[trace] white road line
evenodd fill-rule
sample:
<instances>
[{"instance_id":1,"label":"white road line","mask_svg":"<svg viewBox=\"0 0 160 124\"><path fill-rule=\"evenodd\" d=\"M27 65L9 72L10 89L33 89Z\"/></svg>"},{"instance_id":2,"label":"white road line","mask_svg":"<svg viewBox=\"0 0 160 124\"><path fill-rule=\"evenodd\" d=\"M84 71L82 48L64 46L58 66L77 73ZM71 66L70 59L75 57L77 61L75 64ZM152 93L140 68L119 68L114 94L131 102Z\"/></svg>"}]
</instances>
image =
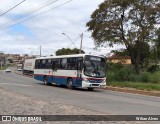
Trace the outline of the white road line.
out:
<instances>
[{"instance_id":1,"label":"white road line","mask_svg":"<svg viewBox=\"0 0 160 124\"><path fill-rule=\"evenodd\" d=\"M1 86L1 84L4 85L12 85L23 86L34 87L31 85L17 84L7 83L0 83Z\"/></svg>"}]
</instances>

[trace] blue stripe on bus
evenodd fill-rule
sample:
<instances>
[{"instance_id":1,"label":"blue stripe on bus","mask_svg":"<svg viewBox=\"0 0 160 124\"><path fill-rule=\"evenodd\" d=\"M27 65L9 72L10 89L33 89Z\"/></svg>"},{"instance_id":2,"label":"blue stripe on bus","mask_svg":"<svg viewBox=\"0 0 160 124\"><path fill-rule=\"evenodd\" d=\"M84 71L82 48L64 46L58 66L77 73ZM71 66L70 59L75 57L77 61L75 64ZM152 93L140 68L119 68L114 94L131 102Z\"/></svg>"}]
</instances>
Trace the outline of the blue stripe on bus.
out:
<instances>
[{"instance_id":1,"label":"blue stripe on bus","mask_svg":"<svg viewBox=\"0 0 160 124\"><path fill-rule=\"evenodd\" d=\"M52 82L56 83L58 85L67 85L67 78L69 77L59 76L46 76L48 77L48 81L49 83ZM82 80L78 78L72 77L71 77L73 81L73 86L80 87L82 86ZM41 81L45 80L44 79L44 75L34 75L34 79Z\"/></svg>"}]
</instances>

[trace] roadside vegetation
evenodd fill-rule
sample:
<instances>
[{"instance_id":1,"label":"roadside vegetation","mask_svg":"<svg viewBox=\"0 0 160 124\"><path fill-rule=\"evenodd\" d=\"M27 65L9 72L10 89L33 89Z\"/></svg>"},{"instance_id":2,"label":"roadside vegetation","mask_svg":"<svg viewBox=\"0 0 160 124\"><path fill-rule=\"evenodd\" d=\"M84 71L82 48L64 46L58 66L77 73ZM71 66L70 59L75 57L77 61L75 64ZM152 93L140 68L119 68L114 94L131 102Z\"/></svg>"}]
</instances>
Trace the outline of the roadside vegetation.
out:
<instances>
[{"instance_id":1,"label":"roadside vegetation","mask_svg":"<svg viewBox=\"0 0 160 124\"><path fill-rule=\"evenodd\" d=\"M0 65L0 70L4 70L11 66L16 66L14 65L6 65L4 66L3 64L2 68Z\"/></svg>"},{"instance_id":2,"label":"roadside vegetation","mask_svg":"<svg viewBox=\"0 0 160 124\"><path fill-rule=\"evenodd\" d=\"M4 70L9 66L2 66L1 68L0 66L0 70Z\"/></svg>"},{"instance_id":3,"label":"roadside vegetation","mask_svg":"<svg viewBox=\"0 0 160 124\"><path fill-rule=\"evenodd\" d=\"M111 86L125 88L134 88L138 90L142 90L153 91L160 91L160 84L147 83L141 82L107 82L108 85Z\"/></svg>"},{"instance_id":4,"label":"roadside vegetation","mask_svg":"<svg viewBox=\"0 0 160 124\"><path fill-rule=\"evenodd\" d=\"M108 63L107 72L107 85L112 86L124 87L135 88L141 90L156 90L160 91L160 70L159 66L153 65L147 68L143 69L139 75L137 75L132 66L133 65L123 65L119 63Z\"/></svg>"}]
</instances>

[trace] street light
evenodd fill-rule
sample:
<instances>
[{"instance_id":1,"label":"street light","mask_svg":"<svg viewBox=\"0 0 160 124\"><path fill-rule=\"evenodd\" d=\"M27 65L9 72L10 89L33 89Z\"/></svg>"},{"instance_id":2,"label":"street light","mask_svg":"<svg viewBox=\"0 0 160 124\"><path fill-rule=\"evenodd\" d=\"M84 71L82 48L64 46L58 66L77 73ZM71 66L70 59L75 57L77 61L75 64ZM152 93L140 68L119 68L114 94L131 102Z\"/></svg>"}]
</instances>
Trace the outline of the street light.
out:
<instances>
[{"instance_id":1,"label":"street light","mask_svg":"<svg viewBox=\"0 0 160 124\"><path fill-rule=\"evenodd\" d=\"M61 33L66 36L67 36L67 38L71 41L75 48L77 48L74 43L69 36L64 33Z\"/></svg>"}]
</instances>

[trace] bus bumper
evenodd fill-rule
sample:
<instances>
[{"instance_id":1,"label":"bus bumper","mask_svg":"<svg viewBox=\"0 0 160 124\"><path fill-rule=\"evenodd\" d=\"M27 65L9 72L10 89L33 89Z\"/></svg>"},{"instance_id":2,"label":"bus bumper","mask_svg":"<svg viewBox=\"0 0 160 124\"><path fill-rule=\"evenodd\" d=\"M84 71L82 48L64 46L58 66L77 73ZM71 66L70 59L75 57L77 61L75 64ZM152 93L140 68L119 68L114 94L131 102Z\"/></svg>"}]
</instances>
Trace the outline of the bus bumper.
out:
<instances>
[{"instance_id":1,"label":"bus bumper","mask_svg":"<svg viewBox=\"0 0 160 124\"><path fill-rule=\"evenodd\" d=\"M97 87L98 88L99 87L106 88L106 82L100 83L92 83L84 81L82 81L82 87L85 88L91 87L96 88Z\"/></svg>"}]
</instances>

